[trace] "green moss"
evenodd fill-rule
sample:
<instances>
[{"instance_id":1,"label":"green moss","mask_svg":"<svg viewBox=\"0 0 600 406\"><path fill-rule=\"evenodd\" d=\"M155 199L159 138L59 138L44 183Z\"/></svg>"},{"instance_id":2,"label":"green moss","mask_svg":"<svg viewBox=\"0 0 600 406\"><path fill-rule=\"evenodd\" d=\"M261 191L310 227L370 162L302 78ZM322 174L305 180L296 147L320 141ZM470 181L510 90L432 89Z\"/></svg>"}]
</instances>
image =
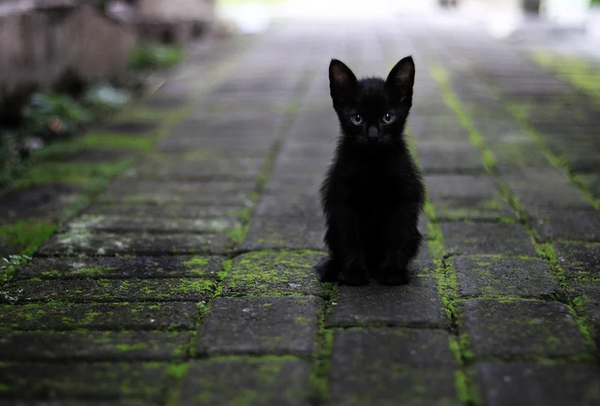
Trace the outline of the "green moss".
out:
<instances>
[{"instance_id":1,"label":"green moss","mask_svg":"<svg viewBox=\"0 0 600 406\"><path fill-rule=\"evenodd\" d=\"M241 244L244 240L246 236L249 229L249 227L247 224L245 224L231 228L227 234L227 235L229 239L232 243L237 245Z\"/></svg>"},{"instance_id":2,"label":"green moss","mask_svg":"<svg viewBox=\"0 0 600 406\"><path fill-rule=\"evenodd\" d=\"M116 267L91 267L93 268L89 268L77 269L76 272L77 274L82 275L93 277L94 276L99 276L106 273L117 269Z\"/></svg>"},{"instance_id":3,"label":"green moss","mask_svg":"<svg viewBox=\"0 0 600 406\"><path fill-rule=\"evenodd\" d=\"M319 283L312 269L317 261L321 254L315 251L299 250L263 250L244 254L234 259L232 268L228 271L224 286L226 294L233 295L289 296L294 296L313 293L319 290Z\"/></svg>"},{"instance_id":4,"label":"green moss","mask_svg":"<svg viewBox=\"0 0 600 406\"><path fill-rule=\"evenodd\" d=\"M304 317L297 317L295 320L296 323L302 326L307 326L310 324L311 320L310 318Z\"/></svg>"},{"instance_id":5,"label":"green moss","mask_svg":"<svg viewBox=\"0 0 600 406\"><path fill-rule=\"evenodd\" d=\"M497 166L497 161L492 152L487 146L482 135L478 132L469 116L468 111L462 104L458 98L452 90L451 81L447 71L439 64L435 64L430 67L430 72L435 80L438 82L440 92L443 100L453 111L461 125L467 132L471 142L480 150L484 167L490 172L494 172Z\"/></svg>"},{"instance_id":6,"label":"green moss","mask_svg":"<svg viewBox=\"0 0 600 406\"><path fill-rule=\"evenodd\" d=\"M134 159L128 158L112 163L96 163L90 164L78 163L44 162L33 165L21 178L14 182L14 186L20 188L51 183L69 183L84 187L88 187L95 182L103 182L110 179L119 174L132 165ZM98 187L93 188L98 190Z\"/></svg>"},{"instance_id":7,"label":"green moss","mask_svg":"<svg viewBox=\"0 0 600 406\"><path fill-rule=\"evenodd\" d=\"M580 192L593 207L600 210L600 199L594 196L595 195L588 190L586 182L582 181L582 178L576 175L570 167L567 161L563 158L557 155L549 148L541 134L533 128L526 118L523 118L520 114L518 109L511 102L506 105L508 111L517 119L527 135L535 142L537 147L544 155L549 163L565 172L571 183L573 183L578 188Z\"/></svg>"},{"instance_id":8,"label":"green moss","mask_svg":"<svg viewBox=\"0 0 600 406\"><path fill-rule=\"evenodd\" d=\"M93 148L100 148L120 150L134 150L149 151L153 149L156 141L156 137L142 136L135 136L123 134L101 133L94 132L88 134L81 138L75 141L78 147Z\"/></svg>"},{"instance_id":9,"label":"green moss","mask_svg":"<svg viewBox=\"0 0 600 406\"><path fill-rule=\"evenodd\" d=\"M543 67L554 72L594 99L600 105L600 64L590 59L580 57L568 56L547 51L536 50L532 52L532 59Z\"/></svg>"},{"instance_id":10,"label":"green moss","mask_svg":"<svg viewBox=\"0 0 600 406\"><path fill-rule=\"evenodd\" d=\"M210 257L194 256L189 260L183 263L187 268L202 267L208 266L210 259Z\"/></svg>"},{"instance_id":11,"label":"green moss","mask_svg":"<svg viewBox=\"0 0 600 406\"><path fill-rule=\"evenodd\" d=\"M202 256L193 256L189 261L184 262L184 266L186 267L189 272L195 274L199 276L203 276L207 274L207 270L210 263L210 257Z\"/></svg>"},{"instance_id":12,"label":"green moss","mask_svg":"<svg viewBox=\"0 0 600 406\"><path fill-rule=\"evenodd\" d=\"M182 279L179 284L177 290L184 293L193 292L209 292L214 290L216 286L216 282L211 280Z\"/></svg>"},{"instance_id":13,"label":"green moss","mask_svg":"<svg viewBox=\"0 0 600 406\"><path fill-rule=\"evenodd\" d=\"M166 375L174 379L179 379L177 380L184 378L190 366L190 364L184 363L182 364L176 364L170 365L166 372Z\"/></svg>"},{"instance_id":14,"label":"green moss","mask_svg":"<svg viewBox=\"0 0 600 406\"><path fill-rule=\"evenodd\" d=\"M33 220L23 220L16 223L2 226L0 226L0 245L6 247L10 247L14 249L15 253L22 255L32 255L36 249L44 243L55 231L57 227L55 223Z\"/></svg>"},{"instance_id":15,"label":"green moss","mask_svg":"<svg viewBox=\"0 0 600 406\"><path fill-rule=\"evenodd\" d=\"M142 342L138 342L140 343L130 344L119 344L115 346L115 350L121 352L126 352L140 350L147 348L147 344Z\"/></svg>"}]
</instances>

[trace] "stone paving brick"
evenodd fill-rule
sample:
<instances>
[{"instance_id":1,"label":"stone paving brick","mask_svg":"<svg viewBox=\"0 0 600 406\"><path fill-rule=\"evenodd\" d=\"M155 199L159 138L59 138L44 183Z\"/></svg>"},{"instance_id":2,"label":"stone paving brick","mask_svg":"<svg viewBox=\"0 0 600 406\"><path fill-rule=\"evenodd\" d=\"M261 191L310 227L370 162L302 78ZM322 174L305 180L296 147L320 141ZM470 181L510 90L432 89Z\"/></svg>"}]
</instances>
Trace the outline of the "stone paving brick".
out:
<instances>
[{"instance_id":1,"label":"stone paving brick","mask_svg":"<svg viewBox=\"0 0 600 406\"><path fill-rule=\"evenodd\" d=\"M55 406L147 406L148 404L152 404L151 401L130 398L112 399L105 399L101 400L93 399L82 399L80 398L76 400L72 399L62 399L59 401L53 398L50 405ZM14 399L9 401L4 401L0 398L0 406L48 406L49 404L48 400L18 400Z\"/></svg>"},{"instance_id":2,"label":"stone paving brick","mask_svg":"<svg viewBox=\"0 0 600 406\"><path fill-rule=\"evenodd\" d=\"M476 374L480 387L481 396L487 406L502 406L506 405L525 406L591 405L600 403L600 369L596 365L588 364L543 365L528 363L504 363L500 364L488 363L482 363L476 365Z\"/></svg>"},{"instance_id":3,"label":"stone paving brick","mask_svg":"<svg viewBox=\"0 0 600 406\"><path fill-rule=\"evenodd\" d=\"M0 333L0 358L7 360L39 361L44 360L62 360L66 361L83 360L107 361L112 360L158 360L181 359L185 356L186 349L191 337L190 333L184 332L108 332L28 332Z\"/></svg>"},{"instance_id":4,"label":"stone paving brick","mask_svg":"<svg viewBox=\"0 0 600 406\"><path fill-rule=\"evenodd\" d=\"M600 281L597 280L593 281L584 281L574 282L572 286L575 295L576 295L581 299L581 303L584 309L587 320L591 323L597 344L600 343Z\"/></svg>"},{"instance_id":5,"label":"stone paving brick","mask_svg":"<svg viewBox=\"0 0 600 406\"><path fill-rule=\"evenodd\" d=\"M420 112L416 111L411 115L410 124L411 131L419 142L438 141L464 141L468 140L468 135L466 131L458 121L454 115L425 115Z\"/></svg>"},{"instance_id":6,"label":"stone paving brick","mask_svg":"<svg viewBox=\"0 0 600 406\"><path fill-rule=\"evenodd\" d=\"M509 205L502 198L492 180L489 176L448 175L430 175L425 177L429 200L435 205L437 219L442 221L447 220L490 220L513 219L516 218Z\"/></svg>"},{"instance_id":7,"label":"stone paving brick","mask_svg":"<svg viewBox=\"0 0 600 406\"><path fill-rule=\"evenodd\" d=\"M168 279L87 279L65 280L45 280L33 279L14 282L9 284L3 289L5 295L0 298L0 303L20 303L50 301L88 302L97 303L163 301L194 301L199 302L209 300L216 288L216 282L210 279L190 278L170 278Z\"/></svg>"},{"instance_id":8,"label":"stone paving brick","mask_svg":"<svg viewBox=\"0 0 600 406\"><path fill-rule=\"evenodd\" d=\"M138 181L136 182L121 182L113 186L108 190L97 197L97 201L108 203L140 203L169 204L176 203L199 204L242 204L255 189L255 181L246 181L234 182L230 181L220 182L146 182Z\"/></svg>"},{"instance_id":9,"label":"stone paving brick","mask_svg":"<svg viewBox=\"0 0 600 406\"><path fill-rule=\"evenodd\" d=\"M449 348L449 335L443 330L396 330L368 329L366 330L349 330L337 331L334 336L331 372L331 395L333 400L345 405L402 404L420 404L428 402L451 402L456 399L456 391L454 385L454 370L455 360Z\"/></svg>"},{"instance_id":10,"label":"stone paving brick","mask_svg":"<svg viewBox=\"0 0 600 406\"><path fill-rule=\"evenodd\" d=\"M441 228L447 250L455 254L478 255L520 255L535 256L536 254L530 238L525 231L524 227L520 224L502 223L489 224L487 223L441 223Z\"/></svg>"},{"instance_id":11,"label":"stone paving brick","mask_svg":"<svg viewBox=\"0 0 600 406\"><path fill-rule=\"evenodd\" d=\"M126 179L130 180L190 182L224 181L243 182L250 182L255 180L264 164L264 159L256 158L245 158L239 157L234 159L203 157L204 149L196 152L190 151L180 154L167 154L157 155L136 166L135 170L126 173Z\"/></svg>"},{"instance_id":12,"label":"stone paving brick","mask_svg":"<svg viewBox=\"0 0 600 406\"><path fill-rule=\"evenodd\" d=\"M360 288L344 286L339 287L339 296L327 319L327 326L360 326L372 324L379 324L418 327L444 327L448 322L444 313L436 282L431 278L414 278L406 285L393 287L375 284Z\"/></svg>"},{"instance_id":13,"label":"stone paving brick","mask_svg":"<svg viewBox=\"0 0 600 406\"><path fill-rule=\"evenodd\" d=\"M552 358L559 357L580 356L584 354L589 354L591 350L585 340L574 317L566 306L558 302L549 302L526 300L509 300L475 299L464 302L461 307L459 322L464 332L469 336L475 357L482 358L494 357L503 359L519 357L523 358L542 357Z\"/></svg>"},{"instance_id":14,"label":"stone paving brick","mask_svg":"<svg viewBox=\"0 0 600 406\"><path fill-rule=\"evenodd\" d=\"M323 253L307 251L258 251L240 255L234 259L227 276L223 281L222 294L229 296L262 295L280 296L291 295L311 295L318 296L321 292L321 284L318 279L314 267L326 257Z\"/></svg>"},{"instance_id":15,"label":"stone paving brick","mask_svg":"<svg viewBox=\"0 0 600 406\"><path fill-rule=\"evenodd\" d=\"M0 305L0 330L6 331L10 329L23 330L64 330L81 329L104 330L125 330L192 329L196 318L199 313L196 303L177 302L179 303L121 304L70 304L60 305L50 304Z\"/></svg>"},{"instance_id":16,"label":"stone paving brick","mask_svg":"<svg viewBox=\"0 0 600 406\"><path fill-rule=\"evenodd\" d=\"M2 383L4 389L0 397L4 397L17 394L21 397L32 398L90 397L114 399L125 396L134 396L143 397L150 400L159 395L161 388L160 383L169 365L153 363L128 363L110 364L106 363L86 364L82 363L64 364L52 364L20 363L4 363L0 365L0 374L3 378Z\"/></svg>"},{"instance_id":17,"label":"stone paving brick","mask_svg":"<svg viewBox=\"0 0 600 406\"><path fill-rule=\"evenodd\" d=\"M566 176L562 174L555 168L528 168L510 174L502 178L511 189L514 195L518 198L520 203L528 212L533 213L539 210L548 209L589 209L589 204L573 184L570 183Z\"/></svg>"},{"instance_id":18,"label":"stone paving brick","mask_svg":"<svg viewBox=\"0 0 600 406\"><path fill-rule=\"evenodd\" d=\"M569 243L557 242L553 244L558 261L561 267L564 268L571 277L596 277L600 276L600 244L580 243Z\"/></svg>"},{"instance_id":19,"label":"stone paving brick","mask_svg":"<svg viewBox=\"0 0 600 406\"><path fill-rule=\"evenodd\" d=\"M86 231L73 230L62 234L56 234L37 251L38 255L47 256L83 254L90 255L138 255L145 256L181 254L220 254L225 252L228 242L228 238L222 235L204 234L195 235L183 234L153 234L131 233L93 233Z\"/></svg>"},{"instance_id":20,"label":"stone paving brick","mask_svg":"<svg viewBox=\"0 0 600 406\"><path fill-rule=\"evenodd\" d=\"M548 211L546 210L541 212L536 213L534 224L543 237L549 240L561 239L600 242L600 211L586 210L577 211L571 210L564 210Z\"/></svg>"},{"instance_id":21,"label":"stone paving brick","mask_svg":"<svg viewBox=\"0 0 600 406\"><path fill-rule=\"evenodd\" d=\"M419 161L425 175L440 173L447 174L458 173L456 174L479 173L483 173L485 170L481 160L481 155L475 146L469 142L429 142L425 141L418 144L418 151Z\"/></svg>"},{"instance_id":22,"label":"stone paving brick","mask_svg":"<svg viewBox=\"0 0 600 406\"><path fill-rule=\"evenodd\" d=\"M136 134L144 135L155 131L159 126L159 122L154 121L140 120L134 121L119 121L103 124L99 126L99 130L103 132L120 133L129 134L127 135Z\"/></svg>"},{"instance_id":23,"label":"stone paving brick","mask_svg":"<svg viewBox=\"0 0 600 406\"><path fill-rule=\"evenodd\" d=\"M71 279L94 278L122 279L133 278L143 279L148 278L191 278L198 277L213 279L217 277L217 272L221 270L223 257L215 256L179 256L177 257L137 257L133 258L115 257L103 257L93 258L83 257L75 259L55 258L35 258L16 272L15 279L27 279L31 278L48 279Z\"/></svg>"},{"instance_id":24,"label":"stone paving brick","mask_svg":"<svg viewBox=\"0 0 600 406\"><path fill-rule=\"evenodd\" d=\"M216 218L226 220L234 221L240 217L242 210L251 207L251 202L247 201L242 203L234 205L190 205L178 204L158 205L139 203L131 204L99 203L93 204L85 210L85 214L94 215L117 216L132 216L159 218L168 218L191 219L195 220L204 218L209 219Z\"/></svg>"},{"instance_id":25,"label":"stone paving brick","mask_svg":"<svg viewBox=\"0 0 600 406\"><path fill-rule=\"evenodd\" d=\"M42 219L59 219L65 207L80 196L81 192L77 186L57 183L52 183L11 190L4 192L0 201L0 224L13 222L15 218Z\"/></svg>"},{"instance_id":26,"label":"stone paving brick","mask_svg":"<svg viewBox=\"0 0 600 406\"><path fill-rule=\"evenodd\" d=\"M179 404L183 406L188 405L223 405L244 403L244 405L255 406L264 405L301 406L310 404L311 389L309 380L310 366L306 361L285 359L268 358L210 359L192 363L183 382Z\"/></svg>"},{"instance_id":27,"label":"stone paving brick","mask_svg":"<svg viewBox=\"0 0 600 406\"><path fill-rule=\"evenodd\" d=\"M123 233L131 232L150 233L222 233L235 227L241 226L241 221L236 221L232 219L191 219L131 217L108 215L91 215L88 214L79 216L66 224L65 228L69 230L86 230L96 232Z\"/></svg>"},{"instance_id":28,"label":"stone paving brick","mask_svg":"<svg viewBox=\"0 0 600 406\"><path fill-rule=\"evenodd\" d=\"M250 224L250 229L241 248L244 251L251 250L277 248L290 249L301 249L322 250L326 249L323 242L324 230L324 218L314 216L312 217L280 218L276 217L255 217Z\"/></svg>"},{"instance_id":29,"label":"stone paving brick","mask_svg":"<svg viewBox=\"0 0 600 406\"><path fill-rule=\"evenodd\" d=\"M560 290L559 282L553 277L550 265L545 261L534 259L524 259L507 257L465 256L458 256L453 259L458 278L458 286L459 294L465 296L488 295L507 295L527 297L548 297L558 294Z\"/></svg>"},{"instance_id":30,"label":"stone paving brick","mask_svg":"<svg viewBox=\"0 0 600 406\"><path fill-rule=\"evenodd\" d=\"M522 168L537 167L544 167L548 166L548 158L535 142L535 141L528 137L524 139L519 138L502 142L490 143L489 148L493 153L500 173L505 174L509 174L515 171L522 171Z\"/></svg>"},{"instance_id":31,"label":"stone paving brick","mask_svg":"<svg viewBox=\"0 0 600 406\"><path fill-rule=\"evenodd\" d=\"M294 217L308 218L313 217L320 216L322 212L318 198L317 192L313 193L299 193L276 193L263 195L256 208L255 214L258 216L281 217L287 218Z\"/></svg>"},{"instance_id":32,"label":"stone paving brick","mask_svg":"<svg viewBox=\"0 0 600 406\"><path fill-rule=\"evenodd\" d=\"M241 133L234 135L226 136L219 134L215 134L210 138L193 136L187 137L180 136L171 138L157 144L156 150L163 153L172 152L182 152L193 149L214 150L220 150L224 153L215 156L228 156L227 151L233 150L243 152L249 157L267 156L275 139L273 135L248 136Z\"/></svg>"},{"instance_id":33,"label":"stone paving brick","mask_svg":"<svg viewBox=\"0 0 600 406\"><path fill-rule=\"evenodd\" d=\"M249 297L247 298L218 298L213 301L202 330L202 338L198 349L211 355L216 354L309 354L314 351L317 326L317 315L322 303L320 299L312 297Z\"/></svg>"}]
</instances>

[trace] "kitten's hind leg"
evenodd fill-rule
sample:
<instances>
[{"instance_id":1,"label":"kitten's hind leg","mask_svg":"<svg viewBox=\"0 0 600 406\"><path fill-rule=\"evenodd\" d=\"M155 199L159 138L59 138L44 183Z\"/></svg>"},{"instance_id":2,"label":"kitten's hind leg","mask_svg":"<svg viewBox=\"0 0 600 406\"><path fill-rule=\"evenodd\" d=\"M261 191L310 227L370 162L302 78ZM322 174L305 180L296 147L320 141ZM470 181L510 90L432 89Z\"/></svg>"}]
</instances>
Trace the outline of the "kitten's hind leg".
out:
<instances>
[{"instance_id":1,"label":"kitten's hind leg","mask_svg":"<svg viewBox=\"0 0 600 406\"><path fill-rule=\"evenodd\" d=\"M338 279L339 285L358 286L363 286L369 284L369 281L365 269L357 267L346 267L340 274Z\"/></svg>"},{"instance_id":2,"label":"kitten's hind leg","mask_svg":"<svg viewBox=\"0 0 600 406\"><path fill-rule=\"evenodd\" d=\"M321 282L338 282L338 276L341 265L336 261L331 258L327 258L320 263L315 268Z\"/></svg>"},{"instance_id":3,"label":"kitten's hind leg","mask_svg":"<svg viewBox=\"0 0 600 406\"><path fill-rule=\"evenodd\" d=\"M389 285L394 286L408 284L410 277L409 279L408 271L406 267L387 267L382 270L379 282L384 285Z\"/></svg>"},{"instance_id":4,"label":"kitten's hind leg","mask_svg":"<svg viewBox=\"0 0 600 406\"><path fill-rule=\"evenodd\" d=\"M411 230L404 230L402 233L392 234L390 240L393 243L387 247L387 251L381 272L379 282L386 285L398 285L407 284L409 280L408 264L414 258L418 251L421 241L421 236L416 226Z\"/></svg>"}]
</instances>

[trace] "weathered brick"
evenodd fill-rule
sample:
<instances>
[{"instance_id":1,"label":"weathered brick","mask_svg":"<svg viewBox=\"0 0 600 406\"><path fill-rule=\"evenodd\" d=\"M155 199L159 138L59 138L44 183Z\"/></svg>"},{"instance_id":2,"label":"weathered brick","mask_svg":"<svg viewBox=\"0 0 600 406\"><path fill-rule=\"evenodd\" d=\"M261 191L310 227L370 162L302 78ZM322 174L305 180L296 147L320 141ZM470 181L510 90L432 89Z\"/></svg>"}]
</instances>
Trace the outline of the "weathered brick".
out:
<instances>
[{"instance_id":1,"label":"weathered brick","mask_svg":"<svg viewBox=\"0 0 600 406\"><path fill-rule=\"evenodd\" d=\"M0 333L0 357L5 360L20 360L24 361L35 360L90 360L95 361L124 360L158 360L181 359L186 356L186 349L191 337L189 332L109 332L26 332Z\"/></svg>"},{"instance_id":2,"label":"weathered brick","mask_svg":"<svg viewBox=\"0 0 600 406\"><path fill-rule=\"evenodd\" d=\"M202 330L202 338L199 344L199 350L211 354L309 354L314 350L316 334L318 310L322 304L320 299L312 297L249 297L247 298L218 298L213 301Z\"/></svg>"},{"instance_id":3,"label":"weathered brick","mask_svg":"<svg viewBox=\"0 0 600 406\"><path fill-rule=\"evenodd\" d=\"M458 277L458 284L459 294L467 296L486 295L509 295L527 297L548 297L558 293L560 289L558 282L552 275L552 270L547 262L535 259L526 259L506 257L502 258L481 256L457 256L453 261Z\"/></svg>"},{"instance_id":4,"label":"weathered brick","mask_svg":"<svg viewBox=\"0 0 600 406\"><path fill-rule=\"evenodd\" d=\"M94 278L122 279L133 278L143 279L150 278L191 278L198 277L213 279L217 277L217 273L222 267L223 257L215 256L160 256L158 257L104 257L92 258L88 257L72 258L35 258L25 266L21 267L16 273L15 278L20 279L38 278L43 279L71 279Z\"/></svg>"},{"instance_id":5,"label":"weathered brick","mask_svg":"<svg viewBox=\"0 0 600 406\"><path fill-rule=\"evenodd\" d=\"M312 251L258 251L240 255L233 260L231 268L223 282L222 291L224 295L234 296L243 295L269 295L273 296L296 295L319 295L321 291L321 284L318 279L314 268L316 264L324 258L324 254Z\"/></svg>"},{"instance_id":6,"label":"weathered brick","mask_svg":"<svg viewBox=\"0 0 600 406\"><path fill-rule=\"evenodd\" d=\"M515 217L510 207L497 190L492 179L485 175L476 176L472 175L457 175L446 174L442 175L430 175L425 177L429 198L435 207L437 220L492 220L509 219Z\"/></svg>"},{"instance_id":7,"label":"weathered brick","mask_svg":"<svg viewBox=\"0 0 600 406\"><path fill-rule=\"evenodd\" d=\"M600 244L571 242L556 242L553 244L559 265L572 277L597 277L600 273Z\"/></svg>"},{"instance_id":8,"label":"weathered brick","mask_svg":"<svg viewBox=\"0 0 600 406\"><path fill-rule=\"evenodd\" d=\"M240 218L242 210L249 208L252 202L248 201L235 205L212 205L208 206L196 205L192 206L183 204L182 203L156 206L158 205L139 203L130 204L108 203L95 203L86 209L85 213L91 215L137 216L141 217L162 218L201 219L210 219L214 218L223 219L234 221Z\"/></svg>"},{"instance_id":9,"label":"weathered brick","mask_svg":"<svg viewBox=\"0 0 600 406\"><path fill-rule=\"evenodd\" d=\"M508 175L503 178L507 183L519 200L520 204L528 211L533 212L546 209L582 209L589 208L589 204L565 175L555 168L546 168L527 168L517 171Z\"/></svg>"},{"instance_id":10,"label":"weathered brick","mask_svg":"<svg viewBox=\"0 0 600 406\"><path fill-rule=\"evenodd\" d=\"M480 394L486 405L491 406L513 405L517 406L578 405L591 405L600 403L600 370L597 365L589 364L546 365L527 363L482 363L476 365L476 376L480 386Z\"/></svg>"},{"instance_id":11,"label":"weathered brick","mask_svg":"<svg viewBox=\"0 0 600 406\"><path fill-rule=\"evenodd\" d=\"M71 230L64 233L56 234L47 242L38 249L37 254L43 256L70 255L136 255L145 256L181 254L220 254L225 253L229 239L224 235L206 234L155 234L133 233L95 233L84 230Z\"/></svg>"},{"instance_id":12,"label":"weathered brick","mask_svg":"<svg viewBox=\"0 0 600 406\"><path fill-rule=\"evenodd\" d=\"M436 283L432 278L414 278L406 285L392 287L375 284L363 287L356 287L340 286L339 291L339 297L327 319L328 326L358 326L372 324L380 324L404 326L433 326L437 327L444 326L447 322Z\"/></svg>"},{"instance_id":13,"label":"weathered brick","mask_svg":"<svg viewBox=\"0 0 600 406\"><path fill-rule=\"evenodd\" d=\"M447 332L440 330L406 330L369 329L337 331L334 336L331 372L331 399L345 405L402 404L452 403L457 398L454 383L454 370L455 360L449 348L449 338Z\"/></svg>"},{"instance_id":14,"label":"weathered brick","mask_svg":"<svg viewBox=\"0 0 600 406\"><path fill-rule=\"evenodd\" d=\"M263 196L257 206L256 211L256 215L261 216L280 217L313 217L320 216L322 211L318 201L316 193L311 194L306 192L302 193L298 192L294 193L279 193L275 194L268 194Z\"/></svg>"},{"instance_id":15,"label":"weathered brick","mask_svg":"<svg viewBox=\"0 0 600 406\"><path fill-rule=\"evenodd\" d=\"M579 356L590 353L590 349L582 334L574 317L566 306L558 302L548 302L529 300L507 300L475 299L462 303L459 321L462 330L469 336L475 357L495 357L504 359L514 357L528 358L537 357L560 357Z\"/></svg>"},{"instance_id":16,"label":"weathered brick","mask_svg":"<svg viewBox=\"0 0 600 406\"><path fill-rule=\"evenodd\" d=\"M579 240L596 242L600 242L600 212L593 210L581 210L577 211L573 210L544 210L536 213L534 224L537 230L547 239L553 240L558 239Z\"/></svg>"},{"instance_id":17,"label":"weathered brick","mask_svg":"<svg viewBox=\"0 0 600 406\"><path fill-rule=\"evenodd\" d=\"M159 123L155 121L139 120L134 121L117 121L106 124L99 126L102 132L117 133L121 134L126 133L129 135L133 135L137 134L142 135L147 135L152 132L156 130L159 125Z\"/></svg>"},{"instance_id":18,"label":"weathered brick","mask_svg":"<svg viewBox=\"0 0 600 406\"><path fill-rule=\"evenodd\" d=\"M522 255L535 256L536 254L532 244L531 239L527 234L523 226L518 224L502 223L493 224L483 223L442 223L441 227L445 243L447 250L455 254L478 255L500 254L507 255Z\"/></svg>"},{"instance_id":19,"label":"weathered brick","mask_svg":"<svg viewBox=\"0 0 600 406\"><path fill-rule=\"evenodd\" d=\"M210 279L188 278L171 278L167 279L94 279L60 280L40 280L36 279L17 281L6 286L5 291L8 297L0 297L0 303L6 303L15 302L19 303L47 301L52 300L59 301L105 303L151 301L194 301L198 302L209 300L216 287L216 282Z\"/></svg>"},{"instance_id":20,"label":"weathered brick","mask_svg":"<svg viewBox=\"0 0 600 406\"><path fill-rule=\"evenodd\" d=\"M128 304L73 304L65 305L43 304L15 305L0 305L0 329L5 331L9 329L28 330L61 330L84 329L119 330L135 329L140 330L169 329L192 329L195 325L195 319L199 313L196 303L178 302L180 303Z\"/></svg>"},{"instance_id":21,"label":"weathered brick","mask_svg":"<svg viewBox=\"0 0 600 406\"><path fill-rule=\"evenodd\" d=\"M425 174L434 174L441 173L445 174L454 173L481 173L485 171L481 160L481 154L474 145L469 142L429 142L425 141L418 144L419 160Z\"/></svg>"},{"instance_id":22,"label":"weathered brick","mask_svg":"<svg viewBox=\"0 0 600 406\"><path fill-rule=\"evenodd\" d=\"M281 218L277 217L255 217L250 224L250 229L242 246L242 250L251 250L275 248L294 249L303 249L322 250L325 248L323 243L324 227L324 219L320 217L296 217L292 218L286 217Z\"/></svg>"},{"instance_id":23,"label":"weathered brick","mask_svg":"<svg viewBox=\"0 0 600 406\"><path fill-rule=\"evenodd\" d=\"M21 398L29 399L42 398L54 398L101 397L107 399L116 399L126 396L142 397L148 400L154 399L160 394L161 388L160 384L169 365L153 363L122 363L118 364L98 363L75 363L65 364L45 363L41 364L20 362L18 363L4 363L0 365L0 375L2 379L3 391L2 396L17 395Z\"/></svg>"},{"instance_id":24,"label":"weathered brick","mask_svg":"<svg viewBox=\"0 0 600 406\"><path fill-rule=\"evenodd\" d=\"M72 231L83 230L97 232L120 233L165 233L169 234L178 233L223 233L232 228L241 226L241 221L229 218L195 219L159 218L154 217L102 215L95 215L85 214L74 219L67 224L65 228Z\"/></svg>"},{"instance_id":25,"label":"weathered brick","mask_svg":"<svg viewBox=\"0 0 600 406\"><path fill-rule=\"evenodd\" d=\"M311 389L309 380L310 368L307 362L300 360L281 359L262 357L264 358L210 359L192 363L187 373L182 386L179 405L223 405L240 403L255 406L264 405L301 406L310 404Z\"/></svg>"},{"instance_id":26,"label":"weathered brick","mask_svg":"<svg viewBox=\"0 0 600 406\"><path fill-rule=\"evenodd\" d=\"M581 303L584 309L586 318L592 325L595 335L597 343L600 343L600 281L582 281L574 282L572 287L574 294L581 298Z\"/></svg>"}]
</instances>

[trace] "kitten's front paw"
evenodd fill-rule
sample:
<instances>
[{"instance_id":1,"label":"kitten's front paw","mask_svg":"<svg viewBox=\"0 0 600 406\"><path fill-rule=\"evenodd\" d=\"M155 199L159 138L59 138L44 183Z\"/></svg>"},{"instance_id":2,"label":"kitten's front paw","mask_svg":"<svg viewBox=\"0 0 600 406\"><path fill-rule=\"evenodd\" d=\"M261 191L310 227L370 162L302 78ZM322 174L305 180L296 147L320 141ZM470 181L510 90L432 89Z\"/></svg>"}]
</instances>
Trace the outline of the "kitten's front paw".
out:
<instances>
[{"instance_id":1,"label":"kitten's front paw","mask_svg":"<svg viewBox=\"0 0 600 406\"><path fill-rule=\"evenodd\" d=\"M336 282L338 279L338 270L335 262L330 259L326 259L326 260L316 266L316 271L318 275L321 282Z\"/></svg>"},{"instance_id":2,"label":"kitten's front paw","mask_svg":"<svg viewBox=\"0 0 600 406\"><path fill-rule=\"evenodd\" d=\"M361 269L357 268L353 268L351 269L347 269L342 271L339 275L338 281L340 285L361 286L369 284L369 281L365 271Z\"/></svg>"},{"instance_id":3,"label":"kitten's front paw","mask_svg":"<svg viewBox=\"0 0 600 406\"><path fill-rule=\"evenodd\" d=\"M409 277L407 269L395 268L385 268L382 272L379 281L381 284L394 286L407 284L409 281Z\"/></svg>"}]
</instances>

